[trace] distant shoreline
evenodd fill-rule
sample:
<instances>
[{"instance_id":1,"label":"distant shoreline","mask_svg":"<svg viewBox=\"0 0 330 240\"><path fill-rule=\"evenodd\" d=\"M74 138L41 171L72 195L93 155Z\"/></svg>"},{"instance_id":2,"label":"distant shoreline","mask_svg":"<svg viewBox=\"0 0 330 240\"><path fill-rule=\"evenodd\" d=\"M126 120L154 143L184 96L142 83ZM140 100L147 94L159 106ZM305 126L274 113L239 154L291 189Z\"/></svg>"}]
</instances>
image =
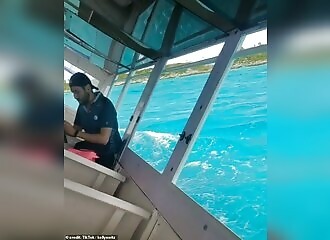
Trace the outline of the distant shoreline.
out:
<instances>
[{"instance_id":1,"label":"distant shoreline","mask_svg":"<svg viewBox=\"0 0 330 240\"><path fill-rule=\"evenodd\" d=\"M164 72L160 78L160 80L164 80L168 79L185 77L190 76L209 73L212 69L214 64L208 64L202 65L195 66L188 68L180 69L174 72ZM267 64L267 54L265 51L264 53L260 53L236 59L232 65L231 69L237 69L245 67L250 67L262 65ZM151 72L151 69L145 69L143 70L138 70L136 75L137 76L130 80L130 84L146 83ZM119 80L113 84L115 86L120 86L125 84L127 74L122 74L118 76ZM68 84L64 82L64 92L70 92ZM173 64L166 67L175 67L183 64Z\"/></svg>"},{"instance_id":2,"label":"distant shoreline","mask_svg":"<svg viewBox=\"0 0 330 240\"><path fill-rule=\"evenodd\" d=\"M177 77L183 77L192 76L196 75L209 73L209 71L204 71L206 72L195 72L187 73L186 75L182 74L184 75L169 76L165 78L160 78L160 80L165 80ZM261 65L267 64L267 61L262 61L248 65L240 65L232 66L231 70L232 69L238 69L246 67L260 66ZM130 85L131 84L146 83L146 81L149 79L145 77L146 78L141 78L131 81ZM113 85L115 86L119 86L124 85L125 82L124 81L122 82L118 82ZM64 93L68 93L71 91L69 90L64 90Z\"/></svg>"},{"instance_id":3,"label":"distant shoreline","mask_svg":"<svg viewBox=\"0 0 330 240\"><path fill-rule=\"evenodd\" d=\"M165 80L174 78L179 77L183 77L192 76L196 75L209 73L211 71L202 71L200 72L188 72L185 74L178 74L174 73L168 76L162 77L161 76L160 80ZM267 61L262 61L248 65L240 65L232 66L231 70L232 69L239 69L245 67L249 67L258 66L262 65L267 64ZM149 80L148 79L147 77L141 77L143 78L133 79L130 83L130 84L145 83ZM120 81L122 82L117 82L113 85L116 86L120 86L125 84L125 81Z\"/></svg>"}]
</instances>

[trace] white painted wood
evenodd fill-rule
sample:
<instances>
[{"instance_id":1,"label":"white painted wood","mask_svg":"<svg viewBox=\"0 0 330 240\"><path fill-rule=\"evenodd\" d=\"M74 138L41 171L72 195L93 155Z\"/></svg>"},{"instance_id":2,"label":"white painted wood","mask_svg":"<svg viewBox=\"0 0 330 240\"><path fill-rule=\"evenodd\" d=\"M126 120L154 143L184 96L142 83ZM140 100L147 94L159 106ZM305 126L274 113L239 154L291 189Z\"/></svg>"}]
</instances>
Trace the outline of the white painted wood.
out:
<instances>
[{"instance_id":1,"label":"white painted wood","mask_svg":"<svg viewBox=\"0 0 330 240\"><path fill-rule=\"evenodd\" d=\"M112 217L118 208L115 206L94 199L76 192L70 190L65 188L64 190L65 200L65 204L64 213L62 219L64 220L63 225L63 229L65 234L69 234L86 233L93 235L102 233L102 231L105 231L105 234L113 234L118 235L120 240L130 240L137 227L143 219L142 217L125 211L125 213L120 222L117 226L114 231L109 232L103 228L109 221Z\"/></svg>"},{"instance_id":2,"label":"white painted wood","mask_svg":"<svg viewBox=\"0 0 330 240\"><path fill-rule=\"evenodd\" d=\"M100 186L101 187L105 180L106 176L105 174L101 173L97 176L97 178L94 183L92 187L94 189L99 190Z\"/></svg>"},{"instance_id":3,"label":"white painted wood","mask_svg":"<svg viewBox=\"0 0 330 240\"><path fill-rule=\"evenodd\" d=\"M112 85L114 84L115 78L113 75L106 81L100 82L98 86L99 90L101 91L104 96L108 96L110 90Z\"/></svg>"},{"instance_id":4,"label":"white painted wood","mask_svg":"<svg viewBox=\"0 0 330 240\"><path fill-rule=\"evenodd\" d=\"M149 240L181 240L181 239L172 229L169 225L164 219L163 217L159 216L155 225L148 239Z\"/></svg>"},{"instance_id":5,"label":"white painted wood","mask_svg":"<svg viewBox=\"0 0 330 240\"><path fill-rule=\"evenodd\" d=\"M64 105L64 119L73 125L75 119L76 111L69 107L70 106Z\"/></svg>"},{"instance_id":6,"label":"white painted wood","mask_svg":"<svg viewBox=\"0 0 330 240\"><path fill-rule=\"evenodd\" d=\"M120 223L117 227L115 231L110 234L112 234L118 235L120 240L126 240L124 239L133 240L133 236L136 230L141 223L142 222L147 220L142 219L142 218L132 214L127 214L125 213ZM108 233L109 235L110 233L110 232Z\"/></svg>"},{"instance_id":7,"label":"white painted wood","mask_svg":"<svg viewBox=\"0 0 330 240\"><path fill-rule=\"evenodd\" d=\"M139 207L127 202L117 198L85 186L67 179L64 179L64 188L71 191L87 197L100 202L105 203L114 207L120 209L124 211L141 217L145 219L149 218L151 214L145 210Z\"/></svg>"},{"instance_id":8,"label":"white painted wood","mask_svg":"<svg viewBox=\"0 0 330 240\"><path fill-rule=\"evenodd\" d=\"M123 217L125 213L126 212L120 209L116 209L115 213L112 216L110 220L107 224L102 232L102 234L113 233L118 226Z\"/></svg>"},{"instance_id":9,"label":"white painted wood","mask_svg":"<svg viewBox=\"0 0 330 240\"><path fill-rule=\"evenodd\" d=\"M102 92L104 96L108 96L111 88L112 82L110 86L109 85L105 86L104 90L101 90L101 92Z\"/></svg>"},{"instance_id":10,"label":"white painted wood","mask_svg":"<svg viewBox=\"0 0 330 240\"><path fill-rule=\"evenodd\" d=\"M64 49L64 59L68 62L77 67L85 72L86 72L97 80L99 81L99 86L104 87L104 82L109 84L109 80L113 78L113 74L109 73L95 65L91 63L86 59L80 56L72 50L66 47Z\"/></svg>"},{"instance_id":11,"label":"white painted wood","mask_svg":"<svg viewBox=\"0 0 330 240\"><path fill-rule=\"evenodd\" d=\"M217 240L221 239L232 240L240 239L233 232L221 223L206 211L171 182L164 180L161 175L135 153L128 148L123 153L121 164L125 170L144 193L150 200L164 218L178 235L182 239L200 239Z\"/></svg>"},{"instance_id":12,"label":"white painted wood","mask_svg":"<svg viewBox=\"0 0 330 240\"><path fill-rule=\"evenodd\" d=\"M97 170L99 172L118 180L121 182L123 182L125 181L125 177L118 173L112 170L102 166L92 161L86 159L78 155L73 153L66 150L64 150L64 157L71 160L93 169Z\"/></svg>"},{"instance_id":13,"label":"white painted wood","mask_svg":"<svg viewBox=\"0 0 330 240\"><path fill-rule=\"evenodd\" d=\"M140 239L141 240L148 240L153 230L154 229L158 219L159 215L158 211L155 209L153 212L151 217Z\"/></svg>"},{"instance_id":14,"label":"white painted wood","mask_svg":"<svg viewBox=\"0 0 330 240\"><path fill-rule=\"evenodd\" d=\"M64 177L73 181L98 190L107 194L113 195L117 189L120 183L125 181L125 177L118 173L110 169L104 167L96 163L79 156L75 154L65 150L64 163Z\"/></svg>"},{"instance_id":15,"label":"white painted wood","mask_svg":"<svg viewBox=\"0 0 330 240\"><path fill-rule=\"evenodd\" d=\"M125 96L126 96L130 83L130 80L134 77L135 73L135 71L130 71L127 77L126 78L125 83L123 87L119 96L115 105L115 107L117 111L118 112L121 105ZM135 56L138 55L137 53Z\"/></svg>"}]
</instances>

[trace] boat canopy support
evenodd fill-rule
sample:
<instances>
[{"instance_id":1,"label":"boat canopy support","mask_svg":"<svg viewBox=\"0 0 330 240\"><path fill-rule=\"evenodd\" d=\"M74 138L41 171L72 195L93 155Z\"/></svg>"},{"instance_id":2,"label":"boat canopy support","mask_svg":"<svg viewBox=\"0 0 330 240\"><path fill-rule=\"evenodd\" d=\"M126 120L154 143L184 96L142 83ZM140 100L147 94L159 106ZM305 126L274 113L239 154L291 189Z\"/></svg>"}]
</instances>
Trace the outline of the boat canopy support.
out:
<instances>
[{"instance_id":1,"label":"boat canopy support","mask_svg":"<svg viewBox=\"0 0 330 240\"><path fill-rule=\"evenodd\" d=\"M235 53L240 47L244 39L244 35L239 30L229 35L221 52L218 57L214 66L197 102L189 119L184 129L186 136L192 135L190 141L179 141L163 173L158 172L141 158L135 154L127 147L130 140L134 134L135 130L155 86L166 63L167 59L163 58L157 61L135 111L124 135L125 147L121 153L120 163L127 173L149 198L161 214L171 225L177 234L183 239L239 239L235 234L194 202L174 184L181 171L187 157L199 133L222 82L230 68ZM173 208L174 205L179 205L181 208Z\"/></svg>"},{"instance_id":2,"label":"boat canopy support","mask_svg":"<svg viewBox=\"0 0 330 240\"><path fill-rule=\"evenodd\" d=\"M155 87L166 64L168 60L168 56L158 59L151 73L148 81L141 96L133 115L123 137L124 145L122 153L127 147L137 128L140 119L141 119L149 101ZM172 48L174 41L174 35L178 26L178 22L179 22L182 11L182 7L180 5L176 5L174 9L170 19L164 37L167 41L166 45L163 45L162 48L163 51L168 52ZM119 160L120 161L122 154Z\"/></svg>"},{"instance_id":3,"label":"boat canopy support","mask_svg":"<svg viewBox=\"0 0 330 240\"><path fill-rule=\"evenodd\" d=\"M238 29L230 34L226 41L222 50L217 58L214 66L202 91L186 124L183 130L186 134L186 136L191 136L189 141L178 141L178 142L162 175L167 181L176 182L177 179L196 140L205 121L211 107L218 93L221 84L225 78L232 65L235 53L241 46L245 38Z\"/></svg>"},{"instance_id":4,"label":"boat canopy support","mask_svg":"<svg viewBox=\"0 0 330 240\"><path fill-rule=\"evenodd\" d=\"M118 112L123 100L127 93L130 85L131 80L135 75L136 71L134 70L130 70L126 78L125 83L116 103L115 107L117 111ZM144 38L145 39L147 31L146 30L149 26L153 17L155 17L155 6L154 6L150 15L150 16L147 21L146 26L141 38L143 42ZM136 52L135 51L132 63L132 68L134 68L136 64L139 60L140 56L144 57L140 53Z\"/></svg>"},{"instance_id":5,"label":"boat canopy support","mask_svg":"<svg viewBox=\"0 0 330 240\"><path fill-rule=\"evenodd\" d=\"M146 46L140 41L134 38L118 25L118 21L114 21L110 16L112 16L103 11L99 9L99 12L94 12L91 19L89 19L89 15L80 14L81 19L87 22L92 26L98 29L118 42L132 49L134 49L138 52L152 59L160 58L162 55L161 53L153 49ZM84 6L90 9L95 9L98 4L93 1L84 0ZM128 16L132 12L127 12Z\"/></svg>"},{"instance_id":6,"label":"boat canopy support","mask_svg":"<svg viewBox=\"0 0 330 240\"><path fill-rule=\"evenodd\" d=\"M119 96L117 101L115 105L115 107L117 111L118 112L121 105L125 96L126 96L130 83L131 80L134 76L136 72L133 70L132 72L131 70L126 78L124 85Z\"/></svg>"},{"instance_id":7,"label":"boat canopy support","mask_svg":"<svg viewBox=\"0 0 330 240\"><path fill-rule=\"evenodd\" d=\"M166 64L168 59L166 58L160 58L156 63L151 73L148 81L141 96L139 101L133 114L130 120L130 122L127 128L126 129L123 139L124 143L123 149L119 162L121 161L122 155L125 150L128 146L131 139L133 137L139 122L146 108L155 87Z\"/></svg>"}]
</instances>

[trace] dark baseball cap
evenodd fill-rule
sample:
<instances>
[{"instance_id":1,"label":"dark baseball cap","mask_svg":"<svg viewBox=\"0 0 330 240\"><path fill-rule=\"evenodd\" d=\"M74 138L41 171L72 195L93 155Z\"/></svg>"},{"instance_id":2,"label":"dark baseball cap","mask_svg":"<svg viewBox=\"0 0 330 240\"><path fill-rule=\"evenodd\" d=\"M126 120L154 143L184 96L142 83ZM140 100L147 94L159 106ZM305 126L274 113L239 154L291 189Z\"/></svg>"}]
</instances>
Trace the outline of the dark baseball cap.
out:
<instances>
[{"instance_id":1,"label":"dark baseball cap","mask_svg":"<svg viewBox=\"0 0 330 240\"><path fill-rule=\"evenodd\" d=\"M84 73L78 72L74 74L70 77L69 84L70 87L75 86L84 87L89 84L90 84L92 89L100 90L98 88L93 85L92 84L90 79Z\"/></svg>"}]
</instances>

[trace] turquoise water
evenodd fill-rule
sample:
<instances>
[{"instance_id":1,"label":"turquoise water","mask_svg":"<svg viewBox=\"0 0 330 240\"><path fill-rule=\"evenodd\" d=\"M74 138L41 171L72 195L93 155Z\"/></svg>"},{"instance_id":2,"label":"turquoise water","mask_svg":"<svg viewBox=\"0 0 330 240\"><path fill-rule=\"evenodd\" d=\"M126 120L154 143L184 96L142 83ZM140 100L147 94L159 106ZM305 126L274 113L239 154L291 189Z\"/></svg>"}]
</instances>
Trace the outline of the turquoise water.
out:
<instances>
[{"instance_id":1,"label":"turquoise water","mask_svg":"<svg viewBox=\"0 0 330 240\"><path fill-rule=\"evenodd\" d=\"M267 109L267 65L231 70L222 85L216 100L177 182L177 186L219 220L225 224L243 239L266 239L266 172L267 168L266 161L267 127L266 123ZM158 171L162 172L166 165L176 144L178 137L185 125L202 88L207 80L208 74L204 74L174 79L165 80L158 83L144 116L129 147L143 158ZM122 134L123 134L129 119L142 92L145 84L133 84L130 88L121 108L118 113L118 118ZM77 104L71 94L65 94L65 104L76 108ZM118 97L122 86L114 87L109 98L115 102Z\"/></svg>"}]
</instances>

